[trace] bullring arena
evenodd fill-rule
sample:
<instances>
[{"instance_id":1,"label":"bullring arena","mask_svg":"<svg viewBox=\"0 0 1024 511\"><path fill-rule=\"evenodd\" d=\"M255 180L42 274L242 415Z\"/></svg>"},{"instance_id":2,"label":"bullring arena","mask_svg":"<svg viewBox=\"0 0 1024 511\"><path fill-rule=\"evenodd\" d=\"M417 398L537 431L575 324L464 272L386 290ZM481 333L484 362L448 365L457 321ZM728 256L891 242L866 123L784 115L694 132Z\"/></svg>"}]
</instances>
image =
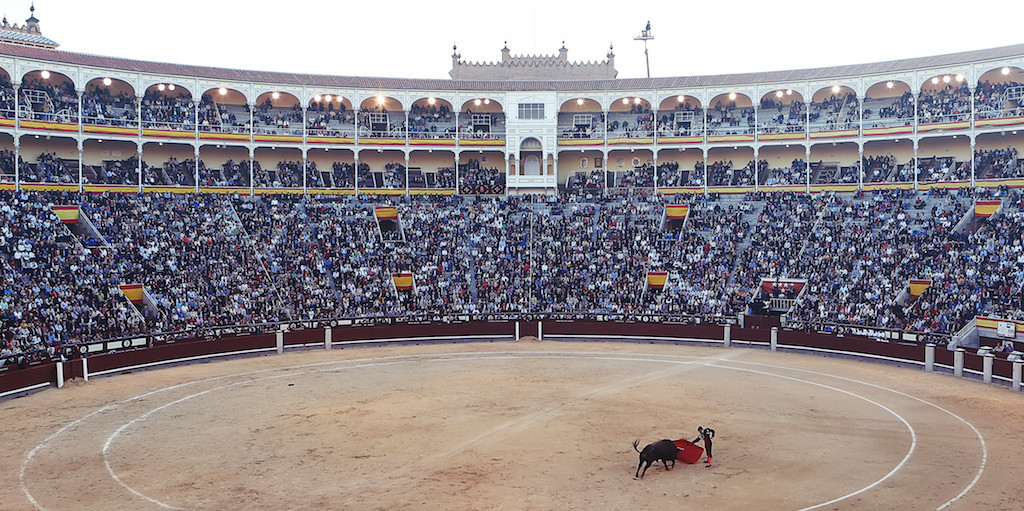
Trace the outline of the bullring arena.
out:
<instances>
[{"instance_id":1,"label":"bullring arena","mask_svg":"<svg viewBox=\"0 0 1024 511\"><path fill-rule=\"evenodd\" d=\"M450 80L323 75L172 64L60 50L40 29L33 7L27 23L0 25L0 408L3 412L0 508L17 510L200 509L780 509L1021 509L1019 445L1024 324L1024 44L858 65L709 76L618 78L612 45L601 62L570 62L565 45L554 55L519 56L504 47L495 63L466 62L454 47ZM694 438L700 425L716 430L714 463L654 465L639 479L634 444Z\"/></svg>"},{"instance_id":2,"label":"bullring arena","mask_svg":"<svg viewBox=\"0 0 1024 511\"><path fill-rule=\"evenodd\" d=\"M1017 509L1017 427L1023 418L1019 395L1002 388L893 365L735 347L639 343L507 342L434 344L309 351L173 367L81 382L3 403L5 417L19 417L3 434L4 444L12 447L3 462L5 508L14 509L551 509L631 509L638 505L708 509ZM700 423L717 429L714 466L677 464L671 472L654 465L642 481L633 478L637 460L630 441L694 437Z\"/></svg>"}]
</instances>

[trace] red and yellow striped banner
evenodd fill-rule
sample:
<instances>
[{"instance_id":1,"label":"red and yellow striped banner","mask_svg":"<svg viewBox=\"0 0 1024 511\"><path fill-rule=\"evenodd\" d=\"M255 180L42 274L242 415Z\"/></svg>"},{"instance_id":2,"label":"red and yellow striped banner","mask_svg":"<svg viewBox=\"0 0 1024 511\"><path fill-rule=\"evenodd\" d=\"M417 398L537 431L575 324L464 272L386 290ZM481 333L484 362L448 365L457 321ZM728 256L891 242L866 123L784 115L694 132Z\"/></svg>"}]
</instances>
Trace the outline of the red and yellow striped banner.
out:
<instances>
[{"instance_id":1,"label":"red and yellow striped banner","mask_svg":"<svg viewBox=\"0 0 1024 511\"><path fill-rule=\"evenodd\" d=\"M52 210L58 218L60 218L62 223L69 224L74 224L78 222L80 215L80 211L79 206L53 206Z\"/></svg>"},{"instance_id":2,"label":"red and yellow striped banner","mask_svg":"<svg viewBox=\"0 0 1024 511\"><path fill-rule=\"evenodd\" d=\"M648 272L647 277L647 287L650 289L662 289L666 284L668 275L667 272Z\"/></svg>"},{"instance_id":3,"label":"red and yellow striped banner","mask_svg":"<svg viewBox=\"0 0 1024 511\"><path fill-rule=\"evenodd\" d=\"M688 213L689 207L688 205L667 205L666 208L666 219L685 219Z\"/></svg>"},{"instance_id":4,"label":"red and yellow striped banner","mask_svg":"<svg viewBox=\"0 0 1024 511\"><path fill-rule=\"evenodd\" d=\"M393 273L392 278L396 289L400 291L408 291L413 289L414 279L412 273L404 272L399 273Z\"/></svg>"},{"instance_id":5,"label":"red and yellow striped banner","mask_svg":"<svg viewBox=\"0 0 1024 511\"><path fill-rule=\"evenodd\" d=\"M143 286L140 284L130 284L126 285L119 285L120 289L127 299L128 298L133 304L139 304L143 302Z\"/></svg>"},{"instance_id":6,"label":"red and yellow striped banner","mask_svg":"<svg viewBox=\"0 0 1024 511\"><path fill-rule=\"evenodd\" d=\"M920 279L910 279L909 282L909 292L912 299L916 299L921 296L926 289L932 284L932 280Z\"/></svg>"},{"instance_id":7,"label":"red and yellow striped banner","mask_svg":"<svg viewBox=\"0 0 1024 511\"><path fill-rule=\"evenodd\" d=\"M386 220L397 220L398 216L397 207L383 207L375 207L375 213L376 217L379 221Z\"/></svg>"},{"instance_id":8,"label":"red and yellow striped banner","mask_svg":"<svg viewBox=\"0 0 1024 511\"><path fill-rule=\"evenodd\" d=\"M989 217L993 215L998 211L1002 204L1001 200L978 200L975 204L975 217Z\"/></svg>"}]
</instances>

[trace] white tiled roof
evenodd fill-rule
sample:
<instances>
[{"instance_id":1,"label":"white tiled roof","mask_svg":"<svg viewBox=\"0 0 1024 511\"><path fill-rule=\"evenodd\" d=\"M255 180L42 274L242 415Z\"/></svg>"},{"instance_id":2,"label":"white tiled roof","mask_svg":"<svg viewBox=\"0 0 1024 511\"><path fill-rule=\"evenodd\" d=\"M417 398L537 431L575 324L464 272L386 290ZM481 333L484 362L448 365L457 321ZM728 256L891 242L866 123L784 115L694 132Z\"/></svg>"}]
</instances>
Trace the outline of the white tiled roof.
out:
<instances>
[{"instance_id":1,"label":"white tiled roof","mask_svg":"<svg viewBox=\"0 0 1024 511\"><path fill-rule=\"evenodd\" d=\"M38 45L44 45L53 47L60 46L56 42L41 35L9 30L0 29L0 41L13 41Z\"/></svg>"}]
</instances>

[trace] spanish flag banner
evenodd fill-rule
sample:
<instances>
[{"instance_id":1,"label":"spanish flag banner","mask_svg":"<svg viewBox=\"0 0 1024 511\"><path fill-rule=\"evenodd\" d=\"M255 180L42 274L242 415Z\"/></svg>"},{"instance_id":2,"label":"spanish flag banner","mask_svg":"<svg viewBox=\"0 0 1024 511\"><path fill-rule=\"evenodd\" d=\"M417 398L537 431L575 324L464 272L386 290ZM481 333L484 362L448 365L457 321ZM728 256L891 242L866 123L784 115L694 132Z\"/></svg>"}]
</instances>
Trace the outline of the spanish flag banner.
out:
<instances>
[{"instance_id":1,"label":"spanish flag banner","mask_svg":"<svg viewBox=\"0 0 1024 511\"><path fill-rule=\"evenodd\" d=\"M916 279L910 279L909 284L910 294L911 298L915 300L920 297L927 288L932 284L932 280Z\"/></svg>"},{"instance_id":2,"label":"spanish flag banner","mask_svg":"<svg viewBox=\"0 0 1024 511\"><path fill-rule=\"evenodd\" d=\"M397 220L398 216L397 209L396 207L376 207L375 210L376 217L378 221L391 220Z\"/></svg>"},{"instance_id":3,"label":"spanish flag banner","mask_svg":"<svg viewBox=\"0 0 1024 511\"><path fill-rule=\"evenodd\" d=\"M975 202L975 217L989 217L996 213L1000 208L1002 203L1001 200L980 200Z\"/></svg>"},{"instance_id":4,"label":"spanish flag banner","mask_svg":"<svg viewBox=\"0 0 1024 511\"><path fill-rule=\"evenodd\" d=\"M125 285L119 285L120 289L125 296L127 298L134 304L141 304L143 301L143 286L140 284L129 284Z\"/></svg>"},{"instance_id":5,"label":"spanish flag banner","mask_svg":"<svg viewBox=\"0 0 1024 511\"><path fill-rule=\"evenodd\" d=\"M80 214L79 207L77 206L53 206L52 210L64 224L74 224L78 222Z\"/></svg>"},{"instance_id":6,"label":"spanish flag banner","mask_svg":"<svg viewBox=\"0 0 1024 511\"><path fill-rule=\"evenodd\" d=\"M689 207L688 205L667 205L666 208L666 218L671 220L672 219L685 219L688 213Z\"/></svg>"},{"instance_id":7,"label":"spanish flag banner","mask_svg":"<svg viewBox=\"0 0 1024 511\"><path fill-rule=\"evenodd\" d=\"M393 273L392 277L395 288L399 291L412 291L414 283L413 273L402 272L400 273Z\"/></svg>"},{"instance_id":8,"label":"spanish flag banner","mask_svg":"<svg viewBox=\"0 0 1024 511\"><path fill-rule=\"evenodd\" d=\"M649 271L647 275L647 288L657 290L663 289L667 281L668 276L667 272L659 272Z\"/></svg>"}]
</instances>

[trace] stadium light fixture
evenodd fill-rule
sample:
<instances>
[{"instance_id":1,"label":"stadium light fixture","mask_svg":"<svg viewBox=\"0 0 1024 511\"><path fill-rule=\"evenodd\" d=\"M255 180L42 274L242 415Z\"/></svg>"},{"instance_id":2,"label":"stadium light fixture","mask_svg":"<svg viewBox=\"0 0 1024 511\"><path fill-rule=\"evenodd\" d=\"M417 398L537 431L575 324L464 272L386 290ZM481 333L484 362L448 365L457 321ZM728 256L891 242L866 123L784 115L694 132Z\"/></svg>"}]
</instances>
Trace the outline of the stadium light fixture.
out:
<instances>
[{"instance_id":1,"label":"stadium light fixture","mask_svg":"<svg viewBox=\"0 0 1024 511\"><path fill-rule=\"evenodd\" d=\"M1009 74L1010 70L1008 67L1003 67L1001 70L1001 74L1004 75L1004 76Z\"/></svg>"},{"instance_id":2,"label":"stadium light fixture","mask_svg":"<svg viewBox=\"0 0 1024 511\"><path fill-rule=\"evenodd\" d=\"M957 74L955 78L958 83L961 82L963 82L965 78L962 74Z\"/></svg>"},{"instance_id":3,"label":"stadium light fixture","mask_svg":"<svg viewBox=\"0 0 1024 511\"><path fill-rule=\"evenodd\" d=\"M793 90L791 89L787 89L786 93L787 95L791 95L793 94Z\"/></svg>"},{"instance_id":4,"label":"stadium light fixture","mask_svg":"<svg viewBox=\"0 0 1024 511\"><path fill-rule=\"evenodd\" d=\"M483 103L482 102L479 98L474 100L474 104L475 106L479 106Z\"/></svg>"},{"instance_id":5,"label":"stadium light fixture","mask_svg":"<svg viewBox=\"0 0 1024 511\"><path fill-rule=\"evenodd\" d=\"M938 84L939 80L939 78L937 77L933 77L931 80L932 84Z\"/></svg>"},{"instance_id":6,"label":"stadium light fixture","mask_svg":"<svg viewBox=\"0 0 1024 511\"><path fill-rule=\"evenodd\" d=\"M106 78L103 78L102 82L104 86L109 86L113 83L112 82L111 78L107 77L104 77Z\"/></svg>"},{"instance_id":7,"label":"stadium light fixture","mask_svg":"<svg viewBox=\"0 0 1024 511\"><path fill-rule=\"evenodd\" d=\"M490 99L489 98L485 98L484 100L484 104L487 105L491 104L490 103Z\"/></svg>"},{"instance_id":8,"label":"stadium light fixture","mask_svg":"<svg viewBox=\"0 0 1024 511\"><path fill-rule=\"evenodd\" d=\"M158 91L164 91L166 87L164 84L158 84L157 89L158 87Z\"/></svg>"},{"instance_id":9,"label":"stadium light fixture","mask_svg":"<svg viewBox=\"0 0 1024 511\"><path fill-rule=\"evenodd\" d=\"M735 100L737 96L738 95L734 92L730 92L728 97L729 97L730 100Z\"/></svg>"},{"instance_id":10,"label":"stadium light fixture","mask_svg":"<svg viewBox=\"0 0 1024 511\"><path fill-rule=\"evenodd\" d=\"M427 104L433 105L436 103L436 99L433 97L429 97L427 101L429 103Z\"/></svg>"},{"instance_id":11,"label":"stadium light fixture","mask_svg":"<svg viewBox=\"0 0 1024 511\"><path fill-rule=\"evenodd\" d=\"M894 82L892 81L888 81L886 85L888 87L886 88L892 89L894 86Z\"/></svg>"},{"instance_id":12,"label":"stadium light fixture","mask_svg":"<svg viewBox=\"0 0 1024 511\"><path fill-rule=\"evenodd\" d=\"M582 106L584 102L583 98L578 98L576 102L577 102L578 105Z\"/></svg>"},{"instance_id":13,"label":"stadium light fixture","mask_svg":"<svg viewBox=\"0 0 1024 511\"><path fill-rule=\"evenodd\" d=\"M623 97L622 102L624 105L628 105L629 101L629 98L624 98Z\"/></svg>"},{"instance_id":14,"label":"stadium light fixture","mask_svg":"<svg viewBox=\"0 0 1024 511\"><path fill-rule=\"evenodd\" d=\"M318 94L313 97L315 98L313 98L315 102L320 102L322 98L322 97Z\"/></svg>"},{"instance_id":15,"label":"stadium light fixture","mask_svg":"<svg viewBox=\"0 0 1024 511\"><path fill-rule=\"evenodd\" d=\"M778 90L776 93L776 97L780 98L783 97L783 93L784 94L782 90Z\"/></svg>"},{"instance_id":16,"label":"stadium light fixture","mask_svg":"<svg viewBox=\"0 0 1024 511\"><path fill-rule=\"evenodd\" d=\"M41 78L45 80L50 78L51 74L48 70L42 70L40 74Z\"/></svg>"},{"instance_id":17,"label":"stadium light fixture","mask_svg":"<svg viewBox=\"0 0 1024 511\"><path fill-rule=\"evenodd\" d=\"M175 90L175 86L174 84L170 84L169 83L168 88L170 91L174 91Z\"/></svg>"},{"instance_id":18,"label":"stadium light fixture","mask_svg":"<svg viewBox=\"0 0 1024 511\"><path fill-rule=\"evenodd\" d=\"M943 83L947 83L946 84L950 83L951 79L949 75L945 75L942 79Z\"/></svg>"},{"instance_id":19,"label":"stadium light fixture","mask_svg":"<svg viewBox=\"0 0 1024 511\"><path fill-rule=\"evenodd\" d=\"M222 96L227 94L227 89L224 87L220 87L218 90L219 94L222 95Z\"/></svg>"},{"instance_id":20,"label":"stadium light fixture","mask_svg":"<svg viewBox=\"0 0 1024 511\"><path fill-rule=\"evenodd\" d=\"M272 97L275 101L276 100L280 98L280 93L276 91L272 92Z\"/></svg>"},{"instance_id":21,"label":"stadium light fixture","mask_svg":"<svg viewBox=\"0 0 1024 511\"><path fill-rule=\"evenodd\" d=\"M378 105L383 105L385 102L386 98L382 95L378 95L376 98Z\"/></svg>"},{"instance_id":22,"label":"stadium light fixture","mask_svg":"<svg viewBox=\"0 0 1024 511\"><path fill-rule=\"evenodd\" d=\"M635 104L640 104L642 100L638 97L637 97L633 99Z\"/></svg>"},{"instance_id":23,"label":"stadium light fixture","mask_svg":"<svg viewBox=\"0 0 1024 511\"><path fill-rule=\"evenodd\" d=\"M840 89L840 86L838 85L833 85L832 89L831 89L833 93L839 93Z\"/></svg>"},{"instance_id":24,"label":"stadium light fixture","mask_svg":"<svg viewBox=\"0 0 1024 511\"><path fill-rule=\"evenodd\" d=\"M678 97L677 95L677 100L679 103L683 103L685 100L685 96L683 95L679 95Z\"/></svg>"},{"instance_id":25,"label":"stadium light fixture","mask_svg":"<svg viewBox=\"0 0 1024 511\"><path fill-rule=\"evenodd\" d=\"M324 100L329 103L330 102L332 101L332 96L329 94L328 94L324 96Z\"/></svg>"}]
</instances>

